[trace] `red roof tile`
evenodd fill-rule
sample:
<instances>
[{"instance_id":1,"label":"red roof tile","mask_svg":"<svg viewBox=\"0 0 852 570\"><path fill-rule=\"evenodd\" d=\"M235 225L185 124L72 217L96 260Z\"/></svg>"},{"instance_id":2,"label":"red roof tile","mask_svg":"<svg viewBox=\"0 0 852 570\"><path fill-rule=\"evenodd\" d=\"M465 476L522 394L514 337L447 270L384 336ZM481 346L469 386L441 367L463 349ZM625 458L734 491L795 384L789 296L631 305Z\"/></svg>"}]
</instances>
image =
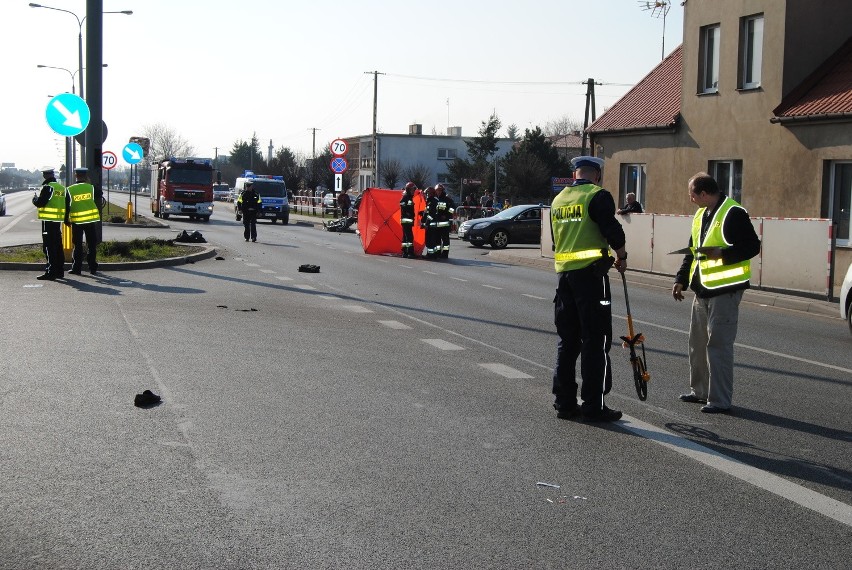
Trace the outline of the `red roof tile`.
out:
<instances>
[{"instance_id":1,"label":"red roof tile","mask_svg":"<svg viewBox=\"0 0 852 570\"><path fill-rule=\"evenodd\" d=\"M681 105L682 46L679 46L643 79L587 128L591 132L600 132L663 128L670 128L675 125L680 113Z\"/></svg>"},{"instance_id":2,"label":"red roof tile","mask_svg":"<svg viewBox=\"0 0 852 570\"><path fill-rule=\"evenodd\" d=\"M841 48L830 57L806 79L783 99L781 103L773 112L783 123L785 119L796 120L815 120L846 115L852 118L852 37Z\"/></svg>"}]
</instances>

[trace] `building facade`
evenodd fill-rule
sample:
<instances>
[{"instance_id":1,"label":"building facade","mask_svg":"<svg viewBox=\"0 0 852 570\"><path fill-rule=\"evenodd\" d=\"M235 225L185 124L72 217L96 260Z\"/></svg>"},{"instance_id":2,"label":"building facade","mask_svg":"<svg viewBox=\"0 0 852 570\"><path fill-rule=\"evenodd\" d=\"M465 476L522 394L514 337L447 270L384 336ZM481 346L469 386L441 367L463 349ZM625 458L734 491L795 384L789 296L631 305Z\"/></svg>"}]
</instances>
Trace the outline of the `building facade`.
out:
<instances>
[{"instance_id":1,"label":"building facade","mask_svg":"<svg viewBox=\"0 0 852 570\"><path fill-rule=\"evenodd\" d=\"M603 181L622 204L627 192L636 192L648 213L691 214L694 210L687 193L687 180L699 170L713 174L725 192L742 203L754 217L829 218L834 222L838 266L844 270L852 258L852 237L849 226L849 206L852 199L852 35L852 3L847 0L687 0L684 4L684 38L681 46L588 128L595 154L607 160Z\"/></svg>"}]
</instances>

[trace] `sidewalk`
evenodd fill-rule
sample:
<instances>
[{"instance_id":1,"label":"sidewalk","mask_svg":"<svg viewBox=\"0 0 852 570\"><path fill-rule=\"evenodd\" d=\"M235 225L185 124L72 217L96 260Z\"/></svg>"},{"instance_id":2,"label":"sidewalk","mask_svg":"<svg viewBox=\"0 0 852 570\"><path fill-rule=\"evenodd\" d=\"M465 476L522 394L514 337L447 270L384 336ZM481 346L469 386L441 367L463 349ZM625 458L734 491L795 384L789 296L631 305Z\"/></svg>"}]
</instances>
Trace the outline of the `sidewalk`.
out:
<instances>
[{"instance_id":1,"label":"sidewalk","mask_svg":"<svg viewBox=\"0 0 852 570\"><path fill-rule=\"evenodd\" d=\"M752 288L745 291L743 300L747 302L833 317L839 319L839 305L835 303L804 297L774 292L764 291ZM530 266L554 272L553 259L542 257L539 249L531 247L529 248L509 248L501 250L493 250L487 254L489 258L515 264ZM662 288L670 292L673 282L673 276L657 274L627 269L627 281Z\"/></svg>"}]
</instances>

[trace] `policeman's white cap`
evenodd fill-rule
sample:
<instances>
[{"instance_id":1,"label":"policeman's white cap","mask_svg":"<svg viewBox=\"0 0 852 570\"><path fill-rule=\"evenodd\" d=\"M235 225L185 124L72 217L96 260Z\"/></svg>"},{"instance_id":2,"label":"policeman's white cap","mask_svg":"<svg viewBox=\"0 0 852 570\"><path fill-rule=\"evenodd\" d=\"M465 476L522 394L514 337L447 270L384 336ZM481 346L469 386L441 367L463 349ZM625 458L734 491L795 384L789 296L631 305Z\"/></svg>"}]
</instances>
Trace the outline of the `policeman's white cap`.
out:
<instances>
[{"instance_id":1,"label":"policeman's white cap","mask_svg":"<svg viewBox=\"0 0 852 570\"><path fill-rule=\"evenodd\" d=\"M579 157L572 158L571 161L572 166L576 169L583 167L591 167L597 169L598 171L602 171L604 163L602 159L592 156L577 156Z\"/></svg>"},{"instance_id":2,"label":"policeman's white cap","mask_svg":"<svg viewBox=\"0 0 852 570\"><path fill-rule=\"evenodd\" d=\"M88 174L88 168L82 167L78 168L77 168L74 170L75 174L81 174L83 175Z\"/></svg>"}]
</instances>

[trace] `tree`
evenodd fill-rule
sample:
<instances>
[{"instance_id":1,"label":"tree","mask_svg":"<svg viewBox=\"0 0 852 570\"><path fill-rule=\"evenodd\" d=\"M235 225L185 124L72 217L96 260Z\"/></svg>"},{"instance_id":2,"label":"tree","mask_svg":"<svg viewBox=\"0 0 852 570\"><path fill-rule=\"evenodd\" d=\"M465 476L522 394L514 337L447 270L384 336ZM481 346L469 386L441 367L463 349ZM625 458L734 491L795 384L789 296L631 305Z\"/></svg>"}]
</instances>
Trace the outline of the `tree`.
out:
<instances>
[{"instance_id":1,"label":"tree","mask_svg":"<svg viewBox=\"0 0 852 570\"><path fill-rule=\"evenodd\" d=\"M515 199L519 197L546 200L550 198L550 177L570 177L571 169L568 161L560 157L551 140L537 127L532 130L526 129L524 137L520 142L504 159L504 186Z\"/></svg>"},{"instance_id":2,"label":"tree","mask_svg":"<svg viewBox=\"0 0 852 570\"><path fill-rule=\"evenodd\" d=\"M379 166L379 176L386 188L396 188L402 174L402 166L399 160L395 159L389 159L381 162Z\"/></svg>"},{"instance_id":3,"label":"tree","mask_svg":"<svg viewBox=\"0 0 852 570\"><path fill-rule=\"evenodd\" d=\"M545 136L550 137L555 137L562 136L581 131L582 129L582 122L567 115L564 115L558 118L548 121L545 125L543 129Z\"/></svg>"},{"instance_id":4,"label":"tree","mask_svg":"<svg viewBox=\"0 0 852 570\"><path fill-rule=\"evenodd\" d=\"M428 184L432 177L431 169L421 163L415 163L402 170L402 178L413 183L419 188L425 188Z\"/></svg>"},{"instance_id":5,"label":"tree","mask_svg":"<svg viewBox=\"0 0 852 570\"><path fill-rule=\"evenodd\" d=\"M236 141L233 146L231 151L230 162L240 170L251 170L259 174L267 174L268 168L259 149L259 141L254 133L252 139L248 142L241 140Z\"/></svg>"},{"instance_id":6,"label":"tree","mask_svg":"<svg viewBox=\"0 0 852 570\"><path fill-rule=\"evenodd\" d=\"M519 137L519 129L517 125L513 123L507 127L507 138L513 141L518 141Z\"/></svg>"},{"instance_id":7,"label":"tree","mask_svg":"<svg viewBox=\"0 0 852 570\"><path fill-rule=\"evenodd\" d=\"M496 114L492 114L487 121L483 121L477 137L465 142L468 152L468 159L456 159L448 165L448 183L460 190L459 195L461 199L469 192L472 187L474 191L480 188L485 191L493 190L496 186L495 171L500 169L495 167L496 159L492 160L498 149L497 144L497 133L502 125ZM472 179L481 180L481 186L469 187L463 185L463 179Z\"/></svg>"},{"instance_id":8,"label":"tree","mask_svg":"<svg viewBox=\"0 0 852 570\"><path fill-rule=\"evenodd\" d=\"M283 175L287 189L296 190L300 184L304 168L303 163L300 163L299 157L287 147L281 147L276 152L269 166L271 173L275 175Z\"/></svg>"},{"instance_id":9,"label":"tree","mask_svg":"<svg viewBox=\"0 0 852 570\"><path fill-rule=\"evenodd\" d=\"M144 137L150 139L150 146L148 154L146 157L146 164L150 164L152 159L157 161L172 157L188 157L193 155L195 151L194 147L174 130L170 127L162 123L156 123L143 126L142 131Z\"/></svg>"}]
</instances>

